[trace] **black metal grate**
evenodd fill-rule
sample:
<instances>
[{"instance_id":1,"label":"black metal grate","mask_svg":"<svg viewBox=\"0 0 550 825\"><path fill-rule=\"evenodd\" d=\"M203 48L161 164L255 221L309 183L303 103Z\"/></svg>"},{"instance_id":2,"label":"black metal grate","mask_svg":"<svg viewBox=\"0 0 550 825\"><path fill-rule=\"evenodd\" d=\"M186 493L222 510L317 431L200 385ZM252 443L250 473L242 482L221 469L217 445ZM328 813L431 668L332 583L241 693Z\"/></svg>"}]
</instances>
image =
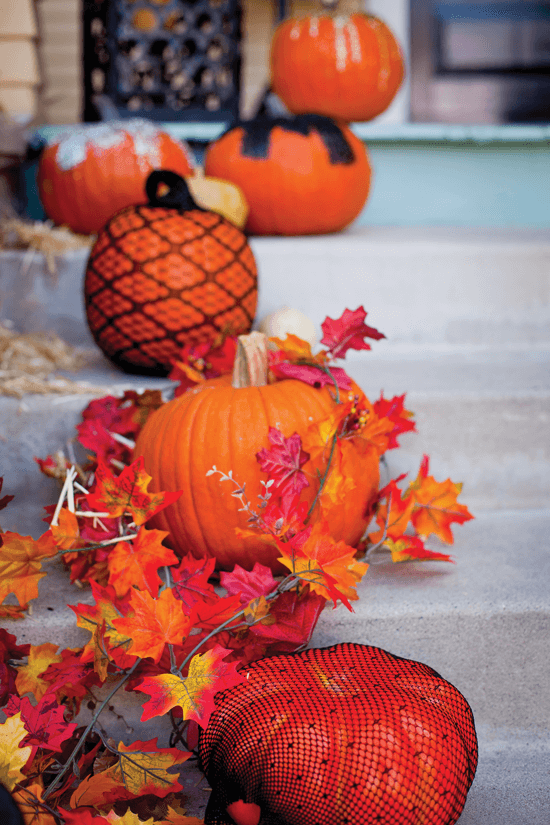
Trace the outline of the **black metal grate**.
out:
<instances>
[{"instance_id":1,"label":"black metal grate","mask_svg":"<svg viewBox=\"0 0 550 825\"><path fill-rule=\"evenodd\" d=\"M234 120L238 115L240 78L241 0L87 0L84 4L84 81L85 93L84 120L92 121L112 116L120 118L142 116L161 121L188 120Z\"/></svg>"}]
</instances>

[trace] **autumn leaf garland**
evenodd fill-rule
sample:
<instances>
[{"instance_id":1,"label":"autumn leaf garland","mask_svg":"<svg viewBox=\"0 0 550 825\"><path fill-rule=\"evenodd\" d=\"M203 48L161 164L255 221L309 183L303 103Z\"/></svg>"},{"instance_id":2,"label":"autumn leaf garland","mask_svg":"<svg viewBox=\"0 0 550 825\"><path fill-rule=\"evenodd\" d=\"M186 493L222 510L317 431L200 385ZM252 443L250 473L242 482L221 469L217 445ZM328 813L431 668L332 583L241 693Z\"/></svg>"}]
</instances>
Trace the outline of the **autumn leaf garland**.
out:
<instances>
[{"instance_id":1,"label":"autumn leaf garland","mask_svg":"<svg viewBox=\"0 0 550 825\"><path fill-rule=\"evenodd\" d=\"M94 603L73 606L77 624L91 633L84 648L58 650L56 645L18 645L14 636L0 629L0 704L7 719L0 727L0 780L15 792L28 821L38 825L123 823L137 825L140 821L129 807L119 817L111 808L147 794L156 800L171 799L153 821L178 825L198 825L199 821L186 815L178 802L182 787L170 769L187 761L189 751L159 747L156 739L127 745L107 742L96 725L103 706L123 687L144 693L143 721L164 715L171 719L175 740L184 742L189 724L206 726L218 691L240 682L246 664L264 655L290 652L306 645L327 600L351 608L372 551L384 547L395 561L451 558L425 546L431 535L452 544L452 525L472 518L465 506L457 503L461 485L434 480L425 456L416 478L405 487L395 478L380 493L373 515L375 522L357 549L331 538L325 514L346 499L351 465L374 446L379 455L398 446L398 438L415 427L403 395L371 402L354 394L346 372L333 364L350 349L371 349L365 338L380 339L383 335L365 324L366 313L362 307L323 323L325 349L314 354L309 345L295 336L270 340L269 362L272 381L290 377L330 388L337 403L333 413L301 436L269 429L268 444L256 457L265 476L264 492L257 503L247 501L245 479L234 479L230 468L211 468L248 515L248 528L276 546L288 575L278 579L263 565L221 573L218 589L212 583L214 559L177 558L164 543L168 534L147 527L149 518L178 498L179 492L148 493L149 478L139 457L133 460L132 443L149 414L163 402L158 393L149 391L95 400L86 409L77 433L81 445L91 452L81 466L60 453L37 460L43 472L64 482L58 505L48 508L50 527L38 540L0 532L0 602L11 594L19 603L0 605L3 617L22 616L30 601L36 598L44 560L61 555L73 581L90 582ZM171 375L180 382L175 394L231 368L236 344L230 336L223 336L210 347L203 344L184 348ZM84 700L96 705L89 726L82 728L74 721ZM320 490L309 508L300 498L309 481L316 472ZM104 686L108 696L99 703L93 689ZM0 498L0 509L8 504L11 496Z\"/></svg>"}]
</instances>

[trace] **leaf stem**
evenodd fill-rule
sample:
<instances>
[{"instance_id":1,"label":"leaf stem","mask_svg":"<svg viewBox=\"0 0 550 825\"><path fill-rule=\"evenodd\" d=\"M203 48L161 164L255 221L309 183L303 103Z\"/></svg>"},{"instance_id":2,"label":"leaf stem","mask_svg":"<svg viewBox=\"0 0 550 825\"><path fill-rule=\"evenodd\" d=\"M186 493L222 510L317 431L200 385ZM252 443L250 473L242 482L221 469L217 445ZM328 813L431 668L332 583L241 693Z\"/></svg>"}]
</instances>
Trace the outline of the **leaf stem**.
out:
<instances>
[{"instance_id":1,"label":"leaf stem","mask_svg":"<svg viewBox=\"0 0 550 825\"><path fill-rule=\"evenodd\" d=\"M84 731L61 771L57 775L50 785L45 791L43 795L44 800L53 792L73 763L77 754L85 744L86 738L92 729L103 710L108 704L117 691L123 686L137 667L142 659L138 659L122 679L118 682L101 703L99 707L94 714L90 722Z\"/></svg>"},{"instance_id":2,"label":"leaf stem","mask_svg":"<svg viewBox=\"0 0 550 825\"><path fill-rule=\"evenodd\" d=\"M322 491L327 479L335 449L338 438L337 433L334 433L332 440L331 447L324 474L320 481L319 488L303 522L307 523L320 497Z\"/></svg>"}]
</instances>

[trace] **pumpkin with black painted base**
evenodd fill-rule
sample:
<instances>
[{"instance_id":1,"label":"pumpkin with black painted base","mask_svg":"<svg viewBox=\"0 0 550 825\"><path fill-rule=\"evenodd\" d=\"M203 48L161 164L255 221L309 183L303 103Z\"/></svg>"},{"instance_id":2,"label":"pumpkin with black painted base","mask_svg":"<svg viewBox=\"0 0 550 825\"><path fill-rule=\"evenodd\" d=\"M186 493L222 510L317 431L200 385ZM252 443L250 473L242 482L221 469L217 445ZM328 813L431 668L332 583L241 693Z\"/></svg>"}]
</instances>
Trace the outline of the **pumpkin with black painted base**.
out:
<instances>
[{"instance_id":1,"label":"pumpkin with black painted base","mask_svg":"<svg viewBox=\"0 0 550 825\"><path fill-rule=\"evenodd\" d=\"M238 123L208 147L205 157L205 174L234 182L242 189L249 207L249 214L246 228L249 233L262 235L301 235L337 232L349 225L361 212L369 195L371 170L368 155L364 145L348 127L323 116L305 114L296 117L264 118Z\"/></svg>"}]
</instances>

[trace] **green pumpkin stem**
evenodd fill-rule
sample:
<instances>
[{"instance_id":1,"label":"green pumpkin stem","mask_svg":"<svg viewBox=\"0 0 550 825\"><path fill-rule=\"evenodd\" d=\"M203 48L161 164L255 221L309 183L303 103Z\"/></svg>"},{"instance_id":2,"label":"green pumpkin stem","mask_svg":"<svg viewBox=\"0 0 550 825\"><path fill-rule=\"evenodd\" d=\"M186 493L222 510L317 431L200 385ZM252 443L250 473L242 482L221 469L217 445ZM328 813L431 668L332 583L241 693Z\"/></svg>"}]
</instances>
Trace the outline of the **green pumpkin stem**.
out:
<instances>
[{"instance_id":1,"label":"green pumpkin stem","mask_svg":"<svg viewBox=\"0 0 550 825\"><path fill-rule=\"evenodd\" d=\"M264 386L268 383L267 379L268 373L267 336L260 332L253 332L247 335L238 336L237 348L232 377L232 388L240 388L256 386Z\"/></svg>"}]
</instances>

